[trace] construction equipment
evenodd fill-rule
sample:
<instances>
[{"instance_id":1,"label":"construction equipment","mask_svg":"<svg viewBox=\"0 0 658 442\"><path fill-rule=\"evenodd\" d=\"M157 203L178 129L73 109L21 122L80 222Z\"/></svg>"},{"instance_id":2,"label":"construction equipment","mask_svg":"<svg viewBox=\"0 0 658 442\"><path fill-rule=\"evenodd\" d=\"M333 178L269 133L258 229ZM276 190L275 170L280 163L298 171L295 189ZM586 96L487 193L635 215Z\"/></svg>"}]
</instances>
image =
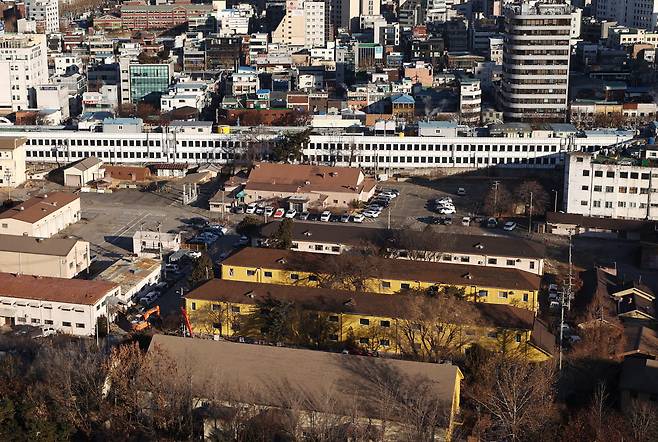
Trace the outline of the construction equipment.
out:
<instances>
[{"instance_id":1,"label":"construction equipment","mask_svg":"<svg viewBox=\"0 0 658 442\"><path fill-rule=\"evenodd\" d=\"M154 315L158 317L160 316L160 307L157 305L146 311L141 315L141 319L137 321L132 324L132 331L140 331L150 327L149 318Z\"/></svg>"},{"instance_id":2,"label":"construction equipment","mask_svg":"<svg viewBox=\"0 0 658 442\"><path fill-rule=\"evenodd\" d=\"M182 315L184 319L185 325L189 333L189 337L193 337L193 334L189 318L185 308L181 306L181 309Z\"/></svg>"}]
</instances>

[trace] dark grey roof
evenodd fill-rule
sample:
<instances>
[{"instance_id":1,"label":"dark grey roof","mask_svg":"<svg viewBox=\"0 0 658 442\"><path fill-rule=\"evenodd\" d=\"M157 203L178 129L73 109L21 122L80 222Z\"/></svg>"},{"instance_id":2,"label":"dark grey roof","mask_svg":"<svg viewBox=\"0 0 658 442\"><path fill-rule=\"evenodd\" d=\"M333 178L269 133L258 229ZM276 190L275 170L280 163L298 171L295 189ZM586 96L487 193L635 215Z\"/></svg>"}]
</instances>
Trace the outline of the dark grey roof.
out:
<instances>
[{"instance_id":1,"label":"dark grey roof","mask_svg":"<svg viewBox=\"0 0 658 442\"><path fill-rule=\"evenodd\" d=\"M544 258L546 254L545 247L538 243L524 239L499 236L474 235L433 232L430 236L422 231L404 231L404 235L410 239L412 243L422 245L423 251L438 251L448 253L480 254L526 258ZM302 241L312 241L337 244L358 245L367 242L382 246L390 244L389 239L398 235L401 231L345 225L294 221L292 234L293 240ZM273 221L264 226L261 230L262 236L269 237L277 230L279 221Z\"/></svg>"},{"instance_id":2,"label":"dark grey roof","mask_svg":"<svg viewBox=\"0 0 658 442\"><path fill-rule=\"evenodd\" d=\"M626 358L622 365L622 372L620 377L619 390L627 390L650 394L658 394L658 360L653 360L641 358Z\"/></svg>"}]
</instances>

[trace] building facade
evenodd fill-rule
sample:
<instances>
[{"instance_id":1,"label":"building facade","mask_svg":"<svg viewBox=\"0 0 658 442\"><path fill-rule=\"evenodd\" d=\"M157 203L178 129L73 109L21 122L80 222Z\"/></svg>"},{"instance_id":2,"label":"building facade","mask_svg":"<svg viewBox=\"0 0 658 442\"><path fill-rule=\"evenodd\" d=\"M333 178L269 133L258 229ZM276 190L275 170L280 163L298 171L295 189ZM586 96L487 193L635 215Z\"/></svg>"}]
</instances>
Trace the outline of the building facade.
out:
<instances>
[{"instance_id":1,"label":"building facade","mask_svg":"<svg viewBox=\"0 0 658 442\"><path fill-rule=\"evenodd\" d=\"M0 213L0 234L13 235L22 235L43 238L50 238L59 232L80 219L80 198L76 195L64 192L54 192L33 197L15 206Z\"/></svg>"},{"instance_id":2,"label":"building facade","mask_svg":"<svg viewBox=\"0 0 658 442\"><path fill-rule=\"evenodd\" d=\"M22 185L26 180L26 159L25 144L26 140L24 138L4 137L0 137L0 187L16 187Z\"/></svg>"},{"instance_id":3,"label":"building facade","mask_svg":"<svg viewBox=\"0 0 658 442\"><path fill-rule=\"evenodd\" d=\"M139 64L135 63L129 65L129 75L130 101L136 103L154 94L159 97L168 92L173 72L173 66L170 64Z\"/></svg>"},{"instance_id":4,"label":"building facade","mask_svg":"<svg viewBox=\"0 0 658 442\"><path fill-rule=\"evenodd\" d=\"M22 275L7 273L0 273L0 325L26 325L51 327L60 333L82 336L95 335L98 317L111 317L109 305L120 293L121 287L110 282Z\"/></svg>"},{"instance_id":5,"label":"building facade","mask_svg":"<svg viewBox=\"0 0 658 442\"><path fill-rule=\"evenodd\" d=\"M533 0L527 2L507 4L505 8L505 29L503 55L503 69L501 91L505 121L565 121L567 115L570 54L570 40L572 29L571 7L564 3L552 3Z\"/></svg>"},{"instance_id":6,"label":"building facade","mask_svg":"<svg viewBox=\"0 0 658 442\"><path fill-rule=\"evenodd\" d=\"M592 2L593 9L592 13L598 20L609 20L617 22L620 25L649 30L656 29L658 17L658 3L653 0L596 0Z\"/></svg>"},{"instance_id":7,"label":"building facade","mask_svg":"<svg viewBox=\"0 0 658 442\"><path fill-rule=\"evenodd\" d=\"M0 82L3 86L0 91L0 110L15 111L25 110L36 105L36 86L49 82L47 58L46 36L42 34L5 34L0 36Z\"/></svg>"},{"instance_id":8,"label":"building facade","mask_svg":"<svg viewBox=\"0 0 658 442\"><path fill-rule=\"evenodd\" d=\"M658 167L644 166L630 160L626 161L618 161L583 153L574 153L569 155L565 167L564 201L566 205L565 212L570 213L597 217L652 220L658 220Z\"/></svg>"},{"instance_id":9,"label":"building facade","mask_svg":"<svg viewBox=\"0 0 658 442\"><path fill-rule=\"evenodd\" d=\"M72 239L49 238L47 239L24 236L0 234L0 272L49 277L66 278L72 278L89 268L91 260L89 242Z\"/></svg>"},{"instance_id":10,"label":"building facade","mask_svg":"<svg viewBox=\"0 0 658 442\"><path fill-rule=\"evenodd\" d=\"M41 32L41 33L50 34L59 32L59 13L58 0L25 0L25 6L28 20L31 20L37 22L37 30Z\"/></svg>"}]
</instances>

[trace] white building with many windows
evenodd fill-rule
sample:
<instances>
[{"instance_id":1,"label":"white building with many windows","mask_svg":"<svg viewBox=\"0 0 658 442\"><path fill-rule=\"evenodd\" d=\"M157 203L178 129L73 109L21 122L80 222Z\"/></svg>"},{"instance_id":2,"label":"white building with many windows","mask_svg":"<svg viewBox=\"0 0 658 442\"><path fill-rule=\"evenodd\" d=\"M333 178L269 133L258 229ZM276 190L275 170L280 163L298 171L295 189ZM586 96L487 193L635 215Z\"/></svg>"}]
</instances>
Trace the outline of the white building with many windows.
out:
<instances>
[{"instance_id":1,"label":"white building with many windows","mask_svg":"<svg viewBox=\"0 0 658 442\"><path fill-rule=\"evenodd\" d=\"M572 153L566 157L565 170L564 198L566 212L586 216L629 219L658 220L658 167L641 166L639 161L634 159L616 160L587 153Z\"/></svg>"},{"instance_id":2,"label":"white building with many windows","mask_svg":"<svg viewBox=\"0 0 658 442\"><path fill-rule=\"evenodd\" d=\"M50 34L59 32L59 13L58 0L25 0L26 11L28 20L35 21L37 25L37 30L43 33Z\"/></svg>"},{"instance_id":3,"label":"white building with many windows","mask_svg":"<svg viewBox=\"0 0 658 442\"><path fill-rule=\"evenodd\" d=\"M42 34L5 34L0 36L0 86L0 109L15 111L36 107L36 86L47 83L49 79L48 74L46 36Z\"/></svg>"}]
</instances>

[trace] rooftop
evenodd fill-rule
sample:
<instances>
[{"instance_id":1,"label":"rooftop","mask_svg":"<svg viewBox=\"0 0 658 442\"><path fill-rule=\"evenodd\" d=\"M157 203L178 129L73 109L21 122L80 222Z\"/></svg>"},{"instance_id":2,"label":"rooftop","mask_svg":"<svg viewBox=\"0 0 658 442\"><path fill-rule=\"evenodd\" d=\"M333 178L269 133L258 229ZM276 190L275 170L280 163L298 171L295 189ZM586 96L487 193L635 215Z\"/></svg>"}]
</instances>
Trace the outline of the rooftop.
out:
<instances>
[{"instance_id":1,"label":"rooftop","mask_svg":"<svg viewBox=\"0 0 658 442\"><path fill-rule=\"evenodd\" d=\"M454 398L455 385L462 376L457 367L449 364L434 364L297 349L185 338L156 334L151 341L149 352L191 371L190 377L194 387L203 389L210 385L222 385L226 387L221 389L227 397L242 403L254 403L266 406L289 408L291 395L302 399L297 402L304 409L323 411L329 406L334 414L338 410L352 411L356 406L358 415L374 418L383 418L385 412L390 418L390 404L380 404L380 393L385 379L379 379L378 373L387 373L388 379L392 375L403 383L405 390L422 387L422 392L451 406Z\"/></svg>"},{"instance_id":2,"label":"rooftop","mask_svg":"<svg viewBox=\"0 0 658 442\"><path fill-rule=\"evenodd\" d=\"M0 137L0 150L13 150L18 148L24 145L27 139L23 137Z\"/></svg>"},{"instance_id":3,"label":"rooftop","mask_svg":"<svg viewBox=\"0 0 658 442\"><path fill-rule=\"evenodd\" d=\"M52 193L35 196L1 213L0 214L0 219L13 219L29 223L34 223L55 212L65 206L79 199L79 196L71 193L61 192L54 192Z\"/></svg>"},{"instance_id":4,"label":"rooftop","mask_svg":"<svg viewBox=\"0 0 658 442\"><path fill-rule=\"evenodd\" d=\"M110 282L35 276L19 275L8 273L0 273L0 296L32 300L56 302L85 305L94 305L111 291L115 290L119 285Z\"/></svg>"},{"instance_id":5,"label":"rooftop","mask_svg":"<svg viewBox=\"0 0 658 442\"><path fill-rule=\"evenodd\" d=\"M310 192L321 192L325 191L338 192L358 192L363 180L360 168L351 167L334 167L267 163L256 163L249 174L246 190L260 190L283 191L292 193L305 191Z\"/></svg>"},{"instance_id":6,"label":"rooftop","mask_svg":"<svg viewBox=\"0 0 658 442\"><path fill-rule=\"evenodd\" d=\"M12 235L6 235L0 234L0 251L5 252L45 255L62 256L66 256L74 247L80 241L76 239L48 238L38 238L26 236Z\"/></svg>"},{"instance_id":7,"label":"rooftop","mask_svg":"<svg viewBox=\"0 0 658 442\"><path fill-rule=\"evenodd\" d=\"M107 281L121 286L122 293L127 293L131 290L139 283L146 278L150 277L153 273L161 269L161 261L149 258L138 258L133 260L122 258L114 263L95 278L96 281Z\"/></svg>"},{"instance_id":8,"label":"rooftop","mask_svg":"<svg viewBox=\"0 0 658 442\"><path fill-rule=\"evenodd\" d=\"M88 157L75 163L68 167L71 168L83 171L87 170L97 165L102 163L102 161L101 160L97 158L92 156L93 157Z\"/></svg>"},{"instance_id":9,"label":"rooftop","mask_svg":"<svg viewBox=\"0 0 658 442\"><path fill-rule=\"evenodd\" d=\"M372 274L372 278L391 279L405 281L417 281L458 285L477 285L486 287L522 290L538 290L540 286L540 277L520 270L455 264L448 264L424 261L417 261L371 257L376 274ZM315 272L321 272L325 262L329 259L340 259L320 254L261 248L252 248L248 247L241 250L224 260L221 265L246 267L251 268L263 268Z\"/></svg>"}]
</instances>

